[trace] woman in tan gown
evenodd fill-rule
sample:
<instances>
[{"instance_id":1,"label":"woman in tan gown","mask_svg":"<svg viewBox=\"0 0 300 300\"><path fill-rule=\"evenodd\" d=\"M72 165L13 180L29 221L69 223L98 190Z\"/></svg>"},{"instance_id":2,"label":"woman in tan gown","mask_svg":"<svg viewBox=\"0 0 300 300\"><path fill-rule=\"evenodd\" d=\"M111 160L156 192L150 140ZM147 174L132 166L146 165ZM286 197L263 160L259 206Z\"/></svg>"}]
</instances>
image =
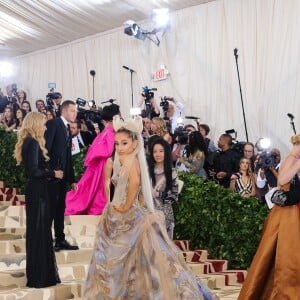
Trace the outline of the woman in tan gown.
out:
<instances>
[{"instance_id":1,"label":"woman in tan gown","mask_svg":"<svg viewBox=\"0 0 300 300\"><path fill-rule=\"evenodd\" d=\"M292 137L291 141L293 146L289 154L281 165L278 178L278 183L282 190L289 190L291 204L284 206L275 205L271 210L265 224L261 240L259 246L252 262L246 279L241 290L238 300L296 300L300 299L300 203L300 183L299 179L300 171L300 134Z\"/></svg>"},{"instance_id":2,"label":"woman in tan gown","mask_svg":"<svg viewBox=\"0 0 300 300\"><path fill-rule=\"evenodd\" d=\"M141 119L122 121L117 117L114 121L115 137L115 155L111 180L115 187L114 195L112 202L108 202L98 225L94 251L83 295L84 300L173 300L211 300L218 299L208 288L208 287L189 270L177 248L169 238L165 228L163 214L155 211L152 198L150 180L148 174L141 133L142 129L142 123Z\"/></svg>"}]
</instances>

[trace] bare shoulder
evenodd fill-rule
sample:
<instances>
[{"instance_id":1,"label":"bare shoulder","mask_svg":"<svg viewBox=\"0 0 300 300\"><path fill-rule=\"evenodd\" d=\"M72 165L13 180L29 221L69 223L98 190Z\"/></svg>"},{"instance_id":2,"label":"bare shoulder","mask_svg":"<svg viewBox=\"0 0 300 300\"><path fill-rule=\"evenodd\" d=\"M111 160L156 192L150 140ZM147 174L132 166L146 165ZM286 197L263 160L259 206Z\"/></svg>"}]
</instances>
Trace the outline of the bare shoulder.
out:
<instances>
[{"instance_id":1,"label":"bare shoulder","mask_svg":"<svg viewBox=\"0 0 300 300\"><path fill-rule=\"evenodd\" d=\"M140 167L139 162L137 158L135 158L132 163L132 164L129 169L128 172L129 170L129 176L134 175L140 175Z\"/></svg>"}]
</instances>

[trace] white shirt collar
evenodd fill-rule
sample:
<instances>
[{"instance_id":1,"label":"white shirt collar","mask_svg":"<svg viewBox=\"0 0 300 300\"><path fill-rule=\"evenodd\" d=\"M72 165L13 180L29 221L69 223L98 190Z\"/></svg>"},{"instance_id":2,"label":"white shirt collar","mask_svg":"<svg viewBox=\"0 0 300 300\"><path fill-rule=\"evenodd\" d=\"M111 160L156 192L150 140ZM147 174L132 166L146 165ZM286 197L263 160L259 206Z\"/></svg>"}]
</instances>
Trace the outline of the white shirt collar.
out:
<instances>
[{"instance_id":1,"label":"white shirt collar","mask_svg":"<svg viewBox=\"0 0 300 300\"><path fill-rule=\"evenodd\" d=\"M68 123L69 124L67 120L62 116L59 117L62 119L62 120L65 126L67 127Z\"/></svg>"}]
</instances>

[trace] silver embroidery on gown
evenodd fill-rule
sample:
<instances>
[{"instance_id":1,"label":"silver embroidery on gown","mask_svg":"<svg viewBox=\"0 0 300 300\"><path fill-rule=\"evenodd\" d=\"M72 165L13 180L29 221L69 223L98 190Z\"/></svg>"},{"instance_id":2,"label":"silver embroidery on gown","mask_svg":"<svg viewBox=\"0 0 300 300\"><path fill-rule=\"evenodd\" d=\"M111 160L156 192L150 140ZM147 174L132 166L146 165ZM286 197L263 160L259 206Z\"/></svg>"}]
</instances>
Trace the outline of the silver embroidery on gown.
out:
<instances>
[{"instance_id":1,"label":"silver embroidery on gown","mask_svg":"<svg viewBox=\"0 0 300 300\"><path fill-rule=\"evenodd\" d=\"M218 299L188 268L180 252L169 238L165 228L162 212L151 212L140 206L137 198L130 210L125 213L119 213L112 207L124 204L127 193L128 175L125 167L121 167L112 178L115 188L113 201L107 205L100 220L97 230L94 251L84 290L83 299L98 300L125 300L129 299L138 300L171 300L175 299L188 300L203 299L207 300Z\"/></svg>"}]
</instances>

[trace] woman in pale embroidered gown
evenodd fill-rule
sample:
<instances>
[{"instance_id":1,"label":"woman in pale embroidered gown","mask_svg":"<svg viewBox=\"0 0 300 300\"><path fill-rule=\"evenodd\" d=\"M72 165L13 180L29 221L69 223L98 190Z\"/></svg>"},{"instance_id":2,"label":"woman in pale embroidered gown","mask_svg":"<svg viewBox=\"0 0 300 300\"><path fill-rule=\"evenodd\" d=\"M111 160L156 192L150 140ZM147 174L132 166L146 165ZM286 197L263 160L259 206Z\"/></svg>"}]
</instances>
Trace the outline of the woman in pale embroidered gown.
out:
<instances>
[{"instance_id":1,"label":"woman in pale embroidered gown","mask_svg":"<svg viewBox=\"0 0 300 300\"><path fill-rule=\"evenodd\" d=\"M124 122L117 117L114 121L116 154L114 159L113 174L111 180L115 187L114 196L112 202L107 204L99 223L95 243L94 251L82 299L116 300L127 299L141 300L206 299L218 299L188 268L177 248L169 238L164 225L162 212L154 212L150 181L148 176L145 156L141 134L142 128L141 118L132 119Z\"/></svg>"}]
</instances>

